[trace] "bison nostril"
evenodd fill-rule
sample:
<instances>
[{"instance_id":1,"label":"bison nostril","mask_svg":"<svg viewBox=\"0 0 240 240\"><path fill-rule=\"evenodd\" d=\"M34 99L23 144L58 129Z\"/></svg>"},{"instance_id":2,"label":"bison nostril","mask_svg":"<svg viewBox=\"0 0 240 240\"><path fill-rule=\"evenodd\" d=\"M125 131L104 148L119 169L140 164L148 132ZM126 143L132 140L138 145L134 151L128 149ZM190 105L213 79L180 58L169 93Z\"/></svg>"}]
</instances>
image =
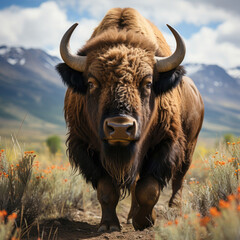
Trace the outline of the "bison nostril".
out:
<instances>
[{"instance_id":1,"label":"bison nostril","mask_svg":"<svg viewBox=\"0 0 240 240\"><path fill-rule=\"evenodd\" d=\"M112 127L107 124L107 130L109 134L113 133L115 131L113 127Z\"/></svg>"},{"instance_id":2,"label":"bison nostril","mask_svg":"<svg viewBox=\"0 0 240 240\"><path fill-rule=\"evenodd\" d=\"M129 126L126 131L129 133L133 133L134 131L134 125L130 126Z\"/></svg>"}]
</instances>

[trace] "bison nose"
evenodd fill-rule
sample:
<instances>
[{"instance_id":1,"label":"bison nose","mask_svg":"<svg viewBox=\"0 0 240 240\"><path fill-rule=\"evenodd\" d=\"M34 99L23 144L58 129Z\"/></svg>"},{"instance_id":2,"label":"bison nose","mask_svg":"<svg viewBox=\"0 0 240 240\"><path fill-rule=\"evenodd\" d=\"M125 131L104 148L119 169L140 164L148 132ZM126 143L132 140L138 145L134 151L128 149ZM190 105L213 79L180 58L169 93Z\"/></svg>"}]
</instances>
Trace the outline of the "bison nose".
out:
<instances>
[{"instance_id":1,"label":"bison nose","mask_svg":"<svg viewBox=\"0 0 240 240\"><path fill-rule=\"evenodd\" d=\"M119 116L118 117L114 117L105 119L103 128L104 128L105 139L115 141L121 142L135 140L137 131L137 123L135 119L131 117L127 117Z\"/></svg>"}]
</instances>

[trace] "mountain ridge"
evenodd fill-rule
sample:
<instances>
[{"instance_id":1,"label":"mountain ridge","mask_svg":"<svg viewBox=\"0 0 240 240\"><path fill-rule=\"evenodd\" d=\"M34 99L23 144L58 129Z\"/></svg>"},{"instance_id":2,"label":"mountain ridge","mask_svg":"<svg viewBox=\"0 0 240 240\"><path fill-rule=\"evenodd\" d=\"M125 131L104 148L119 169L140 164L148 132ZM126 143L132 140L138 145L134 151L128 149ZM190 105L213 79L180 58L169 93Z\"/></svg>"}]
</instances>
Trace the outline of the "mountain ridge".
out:
<instances>
[{"instance_id":1,"label":"mountain ridge","mask_svg":"<svg viewBox=\"0 0 240 240\"><path fill-rule=\"evenodd\" d=\"M39 135L43 138L51 134L58 134L63 136L66 134L66 130L63 112L64 97L66 89L55 69L56 65L62 61L59 58L52 56L40 49L16 47L0 46L0 120L2 123L0 127L0 136L9 136L11 132L16 132L20 123L24 120L22 132L27 132L26 137L31 137ZM240 110L239 101L240 79L237 74L240 70L240 67L229 69L223 69L217 65L197 64L188 63L184 65L187 71L187 75L193 79L203 98L205 105L205 118L202 132L202 136L209 137L213 135L220 135L230 132L240 136L239 124L240 122Z\"/></svg>"}]
</instances>

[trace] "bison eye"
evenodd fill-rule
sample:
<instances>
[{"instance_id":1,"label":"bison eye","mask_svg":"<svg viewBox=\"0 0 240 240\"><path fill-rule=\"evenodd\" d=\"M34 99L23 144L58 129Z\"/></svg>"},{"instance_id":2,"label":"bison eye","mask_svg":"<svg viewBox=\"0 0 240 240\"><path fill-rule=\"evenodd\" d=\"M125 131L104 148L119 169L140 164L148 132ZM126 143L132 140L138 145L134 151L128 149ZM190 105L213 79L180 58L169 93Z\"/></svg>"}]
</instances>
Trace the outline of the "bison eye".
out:
<instances>
[{"instance_id":1,"label":"bison eye","mask_svg":"<svg viewBox=\"0 0 240 240\"><path fill-rule=\"evenodd\" d=\"M153 82L149 82L148 83L147 82L145 86L147 89L151 89L152 83Z\"/></svg>"},{"instance_id":2,"label":"bison eye","mask_svg":"<svg viewBox=\"0 0 240 240\"><path fill-rule=\"evenodd\" d=\"M143 79L141 83L141 88L143 89L150 90L152 87L152 76L153 75L150 74L146 75Z\"/></svg>"},{"instance_id":3,"label":"bison eye","mask_svg":"<svg viewBox=\"0 0 240 240\"><path fill-rule=\"evenodd\" d=\"M92 82L88 82L89 89L93 89L94 88L94 84Z\"/></svg>"},{"instance_id":4,"label":"bison eye","mask_svg":"<svg viewBox=\"0 0 240 240\"><path fill-rule=\"evenodd\" d=\"M98 82L95 78L91 77L88 79L88 87L90 91L91 91L98 87L99 86Z\"/></svg>"}]
</instances>

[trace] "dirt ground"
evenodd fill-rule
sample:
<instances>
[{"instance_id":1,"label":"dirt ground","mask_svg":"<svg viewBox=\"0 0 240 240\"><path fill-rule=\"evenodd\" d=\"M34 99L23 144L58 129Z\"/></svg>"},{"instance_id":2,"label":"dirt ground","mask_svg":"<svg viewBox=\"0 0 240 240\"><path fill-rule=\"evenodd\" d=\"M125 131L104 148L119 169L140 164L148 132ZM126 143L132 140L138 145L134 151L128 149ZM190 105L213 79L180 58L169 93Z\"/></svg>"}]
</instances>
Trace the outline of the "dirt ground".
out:
<instances>
[{"instance_id":1,"label":"dirt ground","mask_svg":"<svg viewBox=\"0 0 240 240\"><path fill-rule=\"evenodd\" d=\"M70 240L87 239L114 240L123 239L127 240L140 239L146 240L155 239L155 235L154 228L152 227L143 231L135 231L132 224L127 224L127 218L128 212L130 208L130 196L122 201L119 202L117 209L117 213L122 228L120 232L109 232L101 233L97 232L98 226L101 219L101 209L99 204L92 205L86 209L82 210L78 210L74 209L69 213L69 217L64 219L53 219L45 222L33 227L28 237L23 239L37 240L38 236L45 240L46 239ZM158 203L155 207L157 215L157 220L155 225L158 225L158 221L164 218L162 209L165 208L170 197L170 190L168 189L162 193Z\"/></svg>"}]
</instances>

